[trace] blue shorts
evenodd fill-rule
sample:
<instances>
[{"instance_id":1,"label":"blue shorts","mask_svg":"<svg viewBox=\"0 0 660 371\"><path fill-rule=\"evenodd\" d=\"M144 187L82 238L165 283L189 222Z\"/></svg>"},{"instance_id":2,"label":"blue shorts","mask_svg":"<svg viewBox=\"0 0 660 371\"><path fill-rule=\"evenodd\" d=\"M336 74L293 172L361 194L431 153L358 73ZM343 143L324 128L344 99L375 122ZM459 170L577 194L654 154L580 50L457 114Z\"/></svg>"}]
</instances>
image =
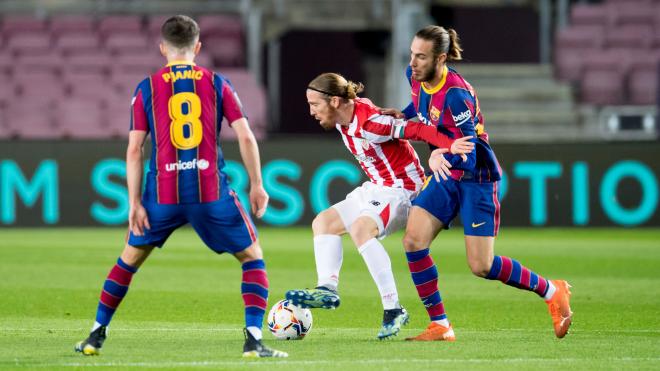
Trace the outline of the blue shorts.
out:
<instances>
[{"instance_id":1,"label":"blue shorts","mask_svg":"<svg viewBox=\"0 0 660 371\"><path fill-rule=\"evenodd\" d=\"M452 179L436 181L433 176L428 176L420 193L413 201L411 205L423 208L443 223L444 228L448 229L452 221L460 211L461 217L464 227L464 234L475 236L496 236L499 230L500 218L500 207L497 190L499 182L479 183L475 182L459 181Z\"/></svg>"},{"instance_id":2,"label":"blue shorts","mask_svg":"<svg viewBox=\"0 0 660 371\"><path fill-rule=\"evenodd\" d=\"M147 245L161 247L174 230L186 224L190 223L199 236L208 247L217 253L228 252L234 254L246 249L257 240L257 231L249 215L243 208L237 196L232 190L223 195L221 199L213 202L190 204L160 204L149 202L142 204L146 209L151 229L145 229L144 236L135 236L129 230L128 244L132 246L142 246Z\"/></svg>"}]
</instances>

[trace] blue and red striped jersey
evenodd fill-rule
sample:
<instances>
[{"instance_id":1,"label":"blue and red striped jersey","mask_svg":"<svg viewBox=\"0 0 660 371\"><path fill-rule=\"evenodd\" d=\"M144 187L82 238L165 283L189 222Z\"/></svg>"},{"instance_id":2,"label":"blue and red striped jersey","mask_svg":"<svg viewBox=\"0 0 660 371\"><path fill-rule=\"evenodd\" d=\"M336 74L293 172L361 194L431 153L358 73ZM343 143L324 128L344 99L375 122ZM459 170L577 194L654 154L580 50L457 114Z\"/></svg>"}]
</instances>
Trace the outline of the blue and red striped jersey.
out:
<instances>
[{"instance_id":1,"label":"blue and red striped jersey","mask_svg":"<svg viewBox=\"0 0 660 371\"><path fill-rule=\"evenodd\" d=\"M488 135L484 129L484 121L476 93L470 84L454 70L444 66L441 81L436 87L429 88L424 84L413 79L410 65L406 70L406 75L411 87L412 102L403 111L407 120L416 116L424 124L436 126L442 132L451 138L459 138L465 136L474 136L475 150L468 155L468 161L464 162L459 155L444 154L452 165L452 177L457 180L484 182L493 182L501 179L501 169L494 153L488 142Z\"/></svg>"},{"instance_id":2,"label":"blue and red striped jersey","mask_svg":"<svg viewBox=\"0 0 660 371\"><path fill-rule=\"evenodd\" d=\"M239 98L230 82L222 75L214 73L191 62L173 62L141 81L136 88L132 102L130 129L145 131L150 133L152 148L149 168L143 200L164 204L182 204L212 202L218 200L227 186L227 178L223 171L224 161L219 144L219 137L223 116L231 123L245 116Z\"/></svg>"}]
</instances>

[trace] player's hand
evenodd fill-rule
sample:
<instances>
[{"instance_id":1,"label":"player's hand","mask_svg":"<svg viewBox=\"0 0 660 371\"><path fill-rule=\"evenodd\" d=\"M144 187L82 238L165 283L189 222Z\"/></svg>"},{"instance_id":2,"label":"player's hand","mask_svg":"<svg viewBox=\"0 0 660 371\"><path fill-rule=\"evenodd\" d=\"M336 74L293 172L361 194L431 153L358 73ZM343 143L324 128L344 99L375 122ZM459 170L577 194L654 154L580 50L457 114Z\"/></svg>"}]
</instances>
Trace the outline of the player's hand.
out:
<instances>
[{"instance_id":1,"label":"player's hand","mask_svg":"<svg viewBox=\"0 0 660 371\"><path fill-rule=\"evenodd\" d=\"M251 187L249 196L252 214L253 213L257 218L261 219L265 213L268 205L269 197L263 186L255 186Z\"/></svg>"},{"instance_id":2,"label":"player's hand","mask_svg":"<svg viewBox=\"0 0 660 371\"><path fill-rule=\"evenodd\" d=\"M449 151L453 154L461 154L464 162L467 160L467 156L465 156L466 153L470 153L474 150L475 144L469 141L474 137L472 136L466 136L458 139L453 142Z\"/></svg>"},{"instance_id":3,"label":"player's hand","mask_svg":"<svg viewBox=\"0 0 660 371\"><path fill-rule=\"evenodd\" d=\"M446 148L438 148L432 152L429 161L429 167L433 172L436 181L439 182L441 177L444 181L448 179L447 177L452 175L450 169L453 166L445 158L443 154L450 151Z\"/></svg>"},{"instance_id":4,"label":"player's hand","mask_svg":"<svg viewBox=\"0 0 660 371\"><path fill-rule=\"evenodd\" d=\"M129 215L128 219L129 225L129 230L136 236L144 236L144 229L151 229L149 222L147 213L145 208L140 204L136 204L138 205L131 206L129 210Z\"/></svg>"},{"instance_id":5,"label":"player's hand","mask_svg":"<svg viewBox=\"0 0 660 371\"><path fill-rule=\"evenodd\" d=\"M382 114L392 116L396 118L400 119L404 118L404 114L400 111L396 109L392 108L380 108L379 111Z\"/></svg>"}]
</instances>

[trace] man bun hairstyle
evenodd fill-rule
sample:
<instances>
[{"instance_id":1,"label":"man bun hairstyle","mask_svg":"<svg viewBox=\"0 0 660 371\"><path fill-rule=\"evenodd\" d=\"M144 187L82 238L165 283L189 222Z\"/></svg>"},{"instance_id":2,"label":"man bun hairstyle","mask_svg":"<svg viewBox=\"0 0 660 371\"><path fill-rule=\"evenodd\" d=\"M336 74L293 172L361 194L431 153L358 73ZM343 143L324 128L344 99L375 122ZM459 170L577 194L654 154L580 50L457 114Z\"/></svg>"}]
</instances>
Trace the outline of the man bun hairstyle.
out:
<instances>
[{"instance_id":1,"label":"man bun hairstyle","mask_svg":"<svg viewBox=\"0 0 660 371\"><path fill-rule=\"evenodd\" d=\"M191 17L184 15L177 15L167 19L163 24L161 28L161 36L164 41L176 48L181 49L192 48L199 39L200 29L197 23Z\"/></svg>"},{"instance_id":2,"label":"man bun hairstyle","mask_svg":"<svg viewBox=\"0 0 660 371\"><path fill-rule=\"evenodd\" d=\"M326 100L333 96L337 96L346 99L353 99L357 98L357 94L361 93L364 89L364 85L359 82L355 82L345 79L342 75L335 73L323 73L311 81L308 85L308 89L316 91L326 95Z\"/></svg>"},{"instance_id":3,"label":"man bun hairstyle","mask_svg":"<svg viewBox=\"0 0 660 371\"><path fill-rule=\"evenodd\" d=\"M460 40L456 31L450 28L446 29L440 26L430 25L416 32L415 36L424 40L431 41L433 44L433 51L434 57L438 57L441 53L447 53L447 61L452 62L462 60L462 52L463 50L460 44Z\"/></svg>"}]
</instances>

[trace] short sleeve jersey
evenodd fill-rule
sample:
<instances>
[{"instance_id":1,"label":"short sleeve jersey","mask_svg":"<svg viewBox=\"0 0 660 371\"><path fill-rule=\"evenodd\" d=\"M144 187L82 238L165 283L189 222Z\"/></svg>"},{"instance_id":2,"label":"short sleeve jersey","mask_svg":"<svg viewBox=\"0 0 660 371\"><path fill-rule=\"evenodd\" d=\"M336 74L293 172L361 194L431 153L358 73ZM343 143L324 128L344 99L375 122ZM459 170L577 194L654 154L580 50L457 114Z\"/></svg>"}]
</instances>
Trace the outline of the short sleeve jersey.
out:
<instances>
[{"instance_id":1,"label":"short sleeve jersey","mask_svg":"<svg viewBox=\"0 0 660 371\"><path fill-rule=\"evenodd\" d=\"M223 116L231 124L245 115L236 91L225 77L189 62L172 62L139 83L132 99L130 130L146 131L151 136L151 156L143 200L164 204L182 204L211 202L218 200L227 189L227 178L223 171L224 161L219 144L219 137Z\"/></svg>"}]
</instances>

